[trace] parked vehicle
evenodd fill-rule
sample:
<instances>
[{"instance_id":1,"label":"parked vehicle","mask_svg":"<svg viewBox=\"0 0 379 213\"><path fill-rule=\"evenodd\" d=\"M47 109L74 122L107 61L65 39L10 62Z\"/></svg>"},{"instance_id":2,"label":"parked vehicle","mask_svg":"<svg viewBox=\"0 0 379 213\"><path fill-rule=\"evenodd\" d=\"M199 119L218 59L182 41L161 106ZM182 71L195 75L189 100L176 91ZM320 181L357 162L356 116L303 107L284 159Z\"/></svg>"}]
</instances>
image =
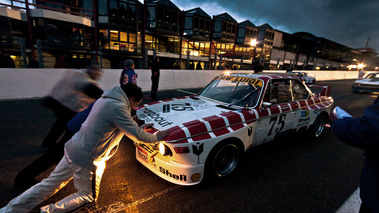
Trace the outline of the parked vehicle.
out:
<instances>
[{"instance_id":1,"label":"parked vehicle","mask_svg":"<svg viewBox=\"0 0 379 213\"><path fill-rule=\"evenodd\" d=\"M310 74L306 72L301 72L291 71L286 72L289 73L295 74L302 79L303 79L303 81L307 84L314 84L316 83L316 79L314 75L312 74Z\"/></svg>"},{"instance_id":2,"label":"parked vehicle","mask_svg":"<svg viewBox=\"0 0 379 213\"><path fill-rule=\"evenodd\" d=\"M363 77L363 79L356 80L352 85L352 92L379 92L379 72L373 72L375 73L370 73Z\"/></svg>"}]
</instances>

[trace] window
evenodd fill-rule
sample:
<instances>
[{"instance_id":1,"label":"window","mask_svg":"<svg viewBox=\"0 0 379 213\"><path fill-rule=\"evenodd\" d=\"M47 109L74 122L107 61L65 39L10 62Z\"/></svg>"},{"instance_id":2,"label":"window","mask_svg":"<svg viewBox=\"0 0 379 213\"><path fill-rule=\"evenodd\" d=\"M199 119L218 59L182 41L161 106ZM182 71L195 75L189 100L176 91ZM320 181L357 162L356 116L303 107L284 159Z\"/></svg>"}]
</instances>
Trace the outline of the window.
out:
<instances>
[{"instance_id":1,"label":"window","mask_svg":"<svg viewBox=\"0 0 379 213\"><path fill-rule=\"evenodd\" d=\"M305 99L308 97L308 93L307 91L301 83L297 80L290 80L292 81L292 85L293 101L295 101Z\"/></svg>"}]
</instances>

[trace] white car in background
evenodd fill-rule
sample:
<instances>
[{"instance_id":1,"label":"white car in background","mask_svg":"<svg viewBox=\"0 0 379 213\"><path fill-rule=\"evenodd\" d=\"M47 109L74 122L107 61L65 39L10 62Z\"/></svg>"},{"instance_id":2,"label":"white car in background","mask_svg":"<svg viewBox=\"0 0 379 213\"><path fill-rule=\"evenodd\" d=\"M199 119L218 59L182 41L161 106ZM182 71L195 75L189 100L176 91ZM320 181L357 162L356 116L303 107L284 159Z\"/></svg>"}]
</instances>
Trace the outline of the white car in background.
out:
<instances>
[{"instance_id":1,"label":"white car in background","mask_svg":"<svg viewBox=\"0 0 379 213\"><path fill-rule=\"evenodd\" d=\"M306 84L315 84L316 82L315 74L311 74L306 72L288 71L287 73L294 74L301 78Z\"/></svg>"},{"instance_id":2,"label":"white car in background","mask_svg":"<svg viewBox=\"0 0 379 213\"><path fill-rule=\"evenodd\" d=\"M352 85L352 92L379 92L379 72L374 72L376 73L370 73L363 77L363 79L359 79L355 81Z\"/></svg>"}]
</instances>

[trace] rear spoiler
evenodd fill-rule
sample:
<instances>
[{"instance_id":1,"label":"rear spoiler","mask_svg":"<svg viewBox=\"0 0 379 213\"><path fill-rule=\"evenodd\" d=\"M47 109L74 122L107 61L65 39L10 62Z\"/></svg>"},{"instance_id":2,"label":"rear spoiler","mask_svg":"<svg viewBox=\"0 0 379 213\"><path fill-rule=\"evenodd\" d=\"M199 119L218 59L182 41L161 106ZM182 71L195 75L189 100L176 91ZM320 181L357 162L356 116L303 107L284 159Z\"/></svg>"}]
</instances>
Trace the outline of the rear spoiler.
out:
<instances>
[{"instance_id":1,"label":"rear spoiler","mask_svg":"<svg viewBox=\"0 0 379 213\"><path fill-rule=\"evenodd\" d=\"M313 85L307 85L310 90L314 93L315 97L330 96L331 87L329 86Z\"/></svg>"}]
</instances>

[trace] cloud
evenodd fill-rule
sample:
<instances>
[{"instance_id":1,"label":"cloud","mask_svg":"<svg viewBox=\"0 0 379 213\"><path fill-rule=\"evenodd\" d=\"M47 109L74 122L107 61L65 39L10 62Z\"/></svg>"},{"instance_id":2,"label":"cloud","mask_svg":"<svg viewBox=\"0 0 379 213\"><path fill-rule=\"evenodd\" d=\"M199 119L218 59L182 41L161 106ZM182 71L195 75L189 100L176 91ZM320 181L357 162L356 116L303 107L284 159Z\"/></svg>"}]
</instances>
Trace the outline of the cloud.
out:
<instances>
[{"instance_id":1,"label":"cloud","mask_svg":"<svg viewBox=\"0 0 379 213\"><path fill-rule=\"evenodd\" d=\"M301 1L297 0L232 0L212 0L208 1L198 0L172 0L179 8L184 10L200 7L211 16L227 12L239 22L247 19L251 21L256 25L267 23L275 28L288 33L303 32L308 32L316 36L322 37L347 46L353 48L360 48L365 47L367 38L370 37L369 47L379 50L379 5L376 0L367 0L363 1L357 0L305 0Z\"/></svg>"}]
</instances>

